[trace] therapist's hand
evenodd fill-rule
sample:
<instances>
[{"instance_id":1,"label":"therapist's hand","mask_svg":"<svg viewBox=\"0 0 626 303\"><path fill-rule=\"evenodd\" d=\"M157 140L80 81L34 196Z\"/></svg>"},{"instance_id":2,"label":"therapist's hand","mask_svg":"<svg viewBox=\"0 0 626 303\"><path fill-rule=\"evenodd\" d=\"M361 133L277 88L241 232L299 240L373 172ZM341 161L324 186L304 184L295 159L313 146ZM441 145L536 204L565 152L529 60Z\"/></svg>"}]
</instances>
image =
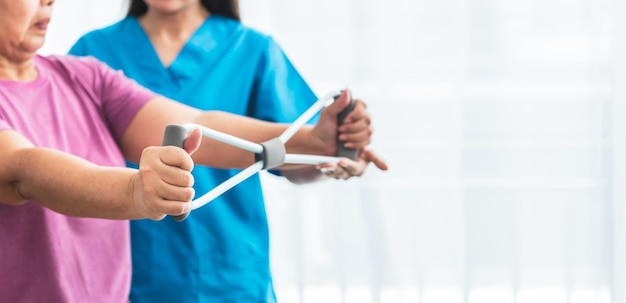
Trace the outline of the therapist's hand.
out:
<instances>
[{"instance_id":1,"label":"therapist's hand","mask_svg":"<svg viewBox=\"0 0 626 303\"><path fill-rule=\"evenodd\" d=\"M388 164L372 150L368 148L364 148L360 150L358 158L354 161L343 157L338 163L327 163L318 165L317 167L325 176L337 179L348 179L352 177L360 177L365 171L368 165L372 163L379 169L384 171L388 170Z\"/></svg>"},{"instance_id":2,"label":"therapist's hand","mask_svg":"<svg viewBox=\"0 0 626 303\"><path fill-rule=\"evenodd\" d=\"M337 116L350 103L350 91L346 88L340 97L332 104L322 111L318 125L315 126L327 133L326 144L336 146L331 155L336 155L338 141L345 141L345 147L359 150L359 157L355 160L343 158L337 163L327 163L316 166L325 175L337 179L348 179L352 177L361 176L365 171L369 163L373 163L378 168L382 170L388 170L388 166L386 162L379 157L374 151L367 147L371 141L373 130L371 123L372 119L367 111L365 102L359 99L355 99L355 107L352 112L347 115L342 125L338 126ZM337 133L332 133L334 128Z\"/></svg>"},{"instance_id":3,"label":"therapist's hand","mask_svg":"<svg viewBox=\"0 0 626 303\"><path fill-rule=\"evenodd\" d=\"M338 114L350 104L350 93L348 89L345 89L339 98L321 111L319 120L313 130L315 135L327 148L327 155L332 156L337 155L338 145L338 140L343 141L346 148L355 149L361 149L367 146L370 142L373 131L370 116L366 109L366 104L361 100L355 99L355 107L346 117L342 125L338 127Z\"/></svg>"}]
</instances>

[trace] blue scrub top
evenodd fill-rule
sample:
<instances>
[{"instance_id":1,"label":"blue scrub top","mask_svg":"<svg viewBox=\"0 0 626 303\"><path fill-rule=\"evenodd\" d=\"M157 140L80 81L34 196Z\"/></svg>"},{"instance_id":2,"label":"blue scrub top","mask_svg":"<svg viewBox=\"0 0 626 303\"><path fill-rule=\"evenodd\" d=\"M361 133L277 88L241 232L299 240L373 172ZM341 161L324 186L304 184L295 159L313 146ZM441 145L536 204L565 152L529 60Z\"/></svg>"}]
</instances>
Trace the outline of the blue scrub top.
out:
<instances>
[{"instance_id":1,"label":"blue scrub top","mask_svg":"<svg viewBox=\"0 0 626 303\"><path fill-rule=\"evenodd\" d=\"M292 122L316 100L315 95L273 39L226 17L211 15L191 38L168 68L164 67L152 45L136 18L129 17L111 26L88 33L79 40L69 52L75 55L91 55L117 69L144 86L165 96L203 110L220 110L276 122ZM259 178L255 175L210 203L192 212L184 222L176 222L170 217L158 222L147 220L131 221L133 274L130 300L134 303L149 302L275 302L269 266L269 240L267 219ZM200 196L238 172L196 166L193 171L196 192Z\"/></svg>"}]
</instances>

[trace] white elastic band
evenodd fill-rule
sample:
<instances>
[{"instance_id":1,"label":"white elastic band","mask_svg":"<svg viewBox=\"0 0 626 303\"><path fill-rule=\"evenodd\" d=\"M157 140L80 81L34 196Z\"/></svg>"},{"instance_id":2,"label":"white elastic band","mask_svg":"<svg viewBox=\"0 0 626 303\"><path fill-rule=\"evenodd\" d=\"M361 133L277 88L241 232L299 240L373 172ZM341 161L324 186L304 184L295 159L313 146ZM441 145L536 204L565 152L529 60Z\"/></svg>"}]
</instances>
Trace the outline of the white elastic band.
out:
<instances>
[{"instance_id":1,"label":"white elastic band","mask_svg":"<svg viewBox=\"0 0 626 303\"><path fill-rule=\"evenodd\" d=\"M211 129L201 125L188 123L190 124L183 124L182 126L186 128L188 132L192 131L192 130L197 128L201 129L203 136L225 143L229 144L236 147L255 153L263 153L263 147L259 144L252 142L224 133Z\"/></svg>"},{"instance_id":2,"label":"white elastic band","mask_svg":"<svg viewBox=\"0 0 626 303\"><path fill-rule=\"evenodd\" d=\"M325 96L317 101L291 124L279 137L279 138L284 144L304 125L316 114L323 108L334 102L334 97L341 94L341 91L334 91L329 93Z\"/></svg>"},{"instance_id":3,"label":"white elastic band","mask_svg":"<svg viewBox=\"0 0 626 303\"><path fill-rule=\"evenodd\" d=\"M192 205L192 210L201 207L210 202L225 192L263 169L263 162L259 161L233 176L197 199L191 201ZM258 154L265 152L263 146L259 144L239 138L196 124L182 124L188 132L198 128L202 131L203 136ZM333 91L317 101L290 125L278 138L284 144L319 111L333 102L335 97L341 94L341 91ZM285 164L302 164L313 165L332 162L337 162L342 158L338 157L298 154L285 154Z\"/></svg>"},{"instance_id":4,"label":"white elastic band","mask_svg":"<svg viewBox=\"0 0 626 303\"><path fill-rule=\"evenodd\" d=\"M263 165L261 161L259 161L250 166L222 183L208 192L204 195L197 199L192 201L192 210L196 209L208 203L216 198L220 195L254 174L262 170Z\"/></svg>"}]
</instances>

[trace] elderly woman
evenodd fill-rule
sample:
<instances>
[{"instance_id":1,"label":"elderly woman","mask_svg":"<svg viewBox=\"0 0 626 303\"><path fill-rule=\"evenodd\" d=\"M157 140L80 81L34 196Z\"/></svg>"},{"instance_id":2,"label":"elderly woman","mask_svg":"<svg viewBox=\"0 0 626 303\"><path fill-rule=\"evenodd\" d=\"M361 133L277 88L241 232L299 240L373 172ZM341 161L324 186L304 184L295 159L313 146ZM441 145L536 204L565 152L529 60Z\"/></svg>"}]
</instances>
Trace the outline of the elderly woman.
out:
<instances>
[{"instance_id":1,"label":"elderly woman","mask_svg":"<svg viewBox=\"0 0 626 303\"><path fill-rule=\"evenodd\" d=\"M0 302L127 302L130 282L130 255L128 219L148 218L158 220L167 215L179 215L189 211L193 195L191 170L194 163L219 167L246 167L255 159L249 153L212 140L201 140L197 130L186 139L184 149L160 146L164 126L174 123L197 123L252 141L261 142L277 136L286 126L220 112L203 112L156 95L93 59L36 55L36 51L42 47L54 0L0 0ZM346 142L347 147L363 150L357 161L344 160L327 164L340 170L344 177L361 175L370 161L384 169L386 164L364 147L371 141L371 119L360 101L341 127L337 126L337 115L349 102L345 92L340 99L323 111L316 126L302 128L286 145L288 152L334 155L337 149L337 138ZM139 169L123 168L125 160L139 163Z\"/></svg>"}]
</instances>

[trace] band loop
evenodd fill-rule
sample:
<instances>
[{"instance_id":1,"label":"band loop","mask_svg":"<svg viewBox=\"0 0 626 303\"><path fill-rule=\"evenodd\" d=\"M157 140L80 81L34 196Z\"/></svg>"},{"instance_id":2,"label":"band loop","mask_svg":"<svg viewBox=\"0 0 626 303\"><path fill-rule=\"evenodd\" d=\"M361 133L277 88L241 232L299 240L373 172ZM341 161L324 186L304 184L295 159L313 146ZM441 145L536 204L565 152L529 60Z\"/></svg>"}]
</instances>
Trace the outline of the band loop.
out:
<instances>
[{"instance_id":1,"label":"band loop","mask_svg":"<svg viewBox=\"0 0 626 303\"><path fill-rule=\"evenodd\" d=\"M285 157L286 151L284 143L278 138L274 138L260 144L263 148L263 152L255 154L255 161L262 161L263 165L263 169L270 169L281 165L285 163Z\"/></svg>"}]
</instances>

